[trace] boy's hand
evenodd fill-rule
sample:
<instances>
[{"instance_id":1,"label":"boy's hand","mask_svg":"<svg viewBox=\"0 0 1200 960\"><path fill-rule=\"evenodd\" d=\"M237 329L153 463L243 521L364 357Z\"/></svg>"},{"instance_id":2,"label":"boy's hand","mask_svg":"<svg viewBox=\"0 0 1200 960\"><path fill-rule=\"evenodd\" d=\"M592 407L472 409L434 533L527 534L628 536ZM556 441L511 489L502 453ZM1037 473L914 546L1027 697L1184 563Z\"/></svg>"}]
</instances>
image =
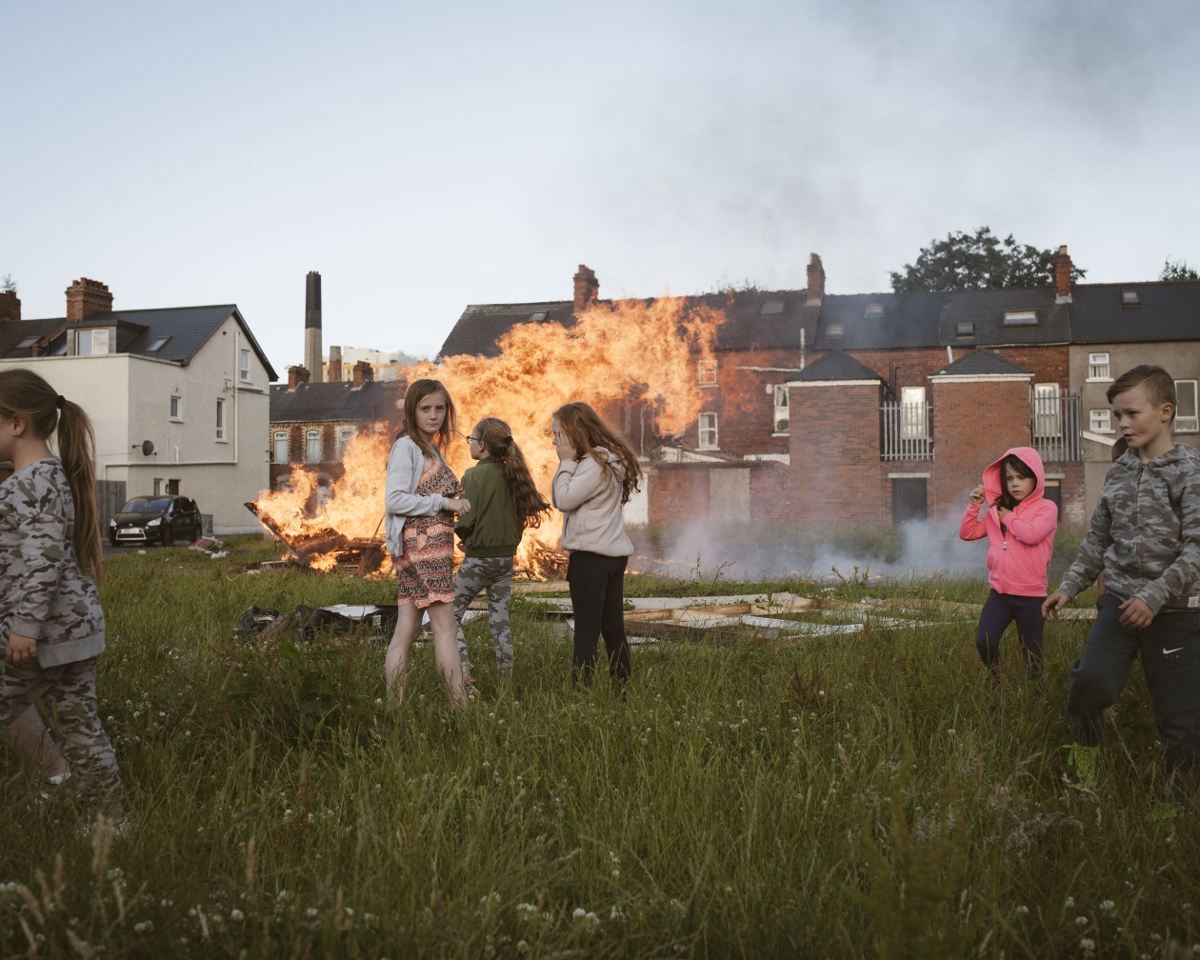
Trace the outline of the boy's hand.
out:
<instances>
[{"instance_id":1,"label":"boy's hand","mask_svg":"<svg viewBox=\"0 0 1200 960\"><path fill-rule=\"evenodd\" d=\"M1149 626L1153 620L1154 614L1145 602L1135 596L1121 604L1118 609L1123 612L1119 622L1123 625L1139 629Z\"/></svg>"},{"instance_id":2,"label":"boy's hand","mask_svg":"<svg viewBox=\"0 0 1200 960\"><path fill-rule=\"evenodd\" d=\"M6 661L14 665L21 665L30 661L36 661L37 653L37 640L19 634L10 634L7 647Z\"/></svg>"},{"instance_id":3,"label":"boy's hand","mask_svg":"<svg viewBox=\"0 0 1200 960\"><path fill-rule=\"evenodd\" d=\"M969 499L972 504L981 505L984 501L985 493L983 485L979 485L972 490L969 496Z\"/></svg>"},{"instance_id":4,"label":"boy's hand","mask_svg":"<svg viewBox=\"0 0 1200 960\"><path fill-rule=\"evenodd\" d=\"M1070 602L1070 598L1065 594L1061 592L1056 592L1046 598L1042 605L1041 610L1044 619L1056 620L1058 616L1058 612Z\"/></svg>"}]
</instances>

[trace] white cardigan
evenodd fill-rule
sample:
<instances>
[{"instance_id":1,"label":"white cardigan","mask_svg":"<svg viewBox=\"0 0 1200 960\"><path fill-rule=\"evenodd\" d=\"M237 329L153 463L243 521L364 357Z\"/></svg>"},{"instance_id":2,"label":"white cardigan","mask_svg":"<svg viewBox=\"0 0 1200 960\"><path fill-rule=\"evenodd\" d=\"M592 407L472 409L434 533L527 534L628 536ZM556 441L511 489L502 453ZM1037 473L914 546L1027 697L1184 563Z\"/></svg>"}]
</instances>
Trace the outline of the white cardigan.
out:
<instances>
[{"instance_id":1,"label":"white cardigan","mask_svg":"<svg viewBox=\"0 0 1200 960\"><path fill-rule=\"evenodd\" d=\"M448 499L440 495L419 496L415 493L426 463L423 453L411 437L405 436L395 441L390 454L386 477L385 506L385 526L386 548L394 559L403 555L402 532L405 520L408 516L432 516L447 508Z\"/></svg>"}]
</instances>

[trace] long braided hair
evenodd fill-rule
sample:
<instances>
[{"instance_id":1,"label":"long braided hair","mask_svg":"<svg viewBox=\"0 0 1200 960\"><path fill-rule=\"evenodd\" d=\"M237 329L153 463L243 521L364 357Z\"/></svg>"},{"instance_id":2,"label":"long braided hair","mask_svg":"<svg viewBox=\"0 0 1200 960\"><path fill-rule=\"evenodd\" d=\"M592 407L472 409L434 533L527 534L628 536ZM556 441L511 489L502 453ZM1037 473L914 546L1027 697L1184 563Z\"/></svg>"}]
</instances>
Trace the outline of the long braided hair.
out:
<instances>
[{"instance_id":1,"label":"long braided hair","mask_svg":"<svg viewBox=\"0 0 1200 960\"><path fill-rule=\"evenodd\" d=\"M483 443L487 456L500 466L505 483L514 504L517 520L522 529L537 528L549 514L550 506L537 489L520 448L513 439L509 425L498 418L490 417L479 420L472 432L473 436Z\"/></svg>"}]
</instances>

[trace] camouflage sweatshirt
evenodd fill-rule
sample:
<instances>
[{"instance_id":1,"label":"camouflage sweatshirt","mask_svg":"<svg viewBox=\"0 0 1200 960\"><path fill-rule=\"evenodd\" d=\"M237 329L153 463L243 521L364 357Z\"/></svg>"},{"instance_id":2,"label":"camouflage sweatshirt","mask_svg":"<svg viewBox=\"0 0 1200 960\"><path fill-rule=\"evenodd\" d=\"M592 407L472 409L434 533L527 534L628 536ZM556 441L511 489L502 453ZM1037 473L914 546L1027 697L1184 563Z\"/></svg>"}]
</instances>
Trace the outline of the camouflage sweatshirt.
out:
<instances>
[{"instance_id":1,"label":"camouflage sweatshirt","mask_svg":"<svg viewBox=\"0 0 1200 960\"><path fill-rule=\"evenodd\" d=\"M1122 600L1141 598L1155 615L1162 609L1200 609L1200 452L1182 444L1144 465L1130 450L1111 465L1086 538L1058 591L1072 598L1104 571L1106 589Z\"/></svg>"},{"instance_id":2,"label":"camouflage sweatshirt","mask_svg":"<svg viewBox=\"0 0 1200 960\"><path fill-rule=\"evenodd\" d=\"M79 568L73 543L74 503L67 478L58 458L46 458L22 468L0 484L0 641L6 650L9 636L14 633L36 639L39 666L48 667L84 660L98 655L104 648L104 620L96 585Z\"/></svg>"}]
</instances>

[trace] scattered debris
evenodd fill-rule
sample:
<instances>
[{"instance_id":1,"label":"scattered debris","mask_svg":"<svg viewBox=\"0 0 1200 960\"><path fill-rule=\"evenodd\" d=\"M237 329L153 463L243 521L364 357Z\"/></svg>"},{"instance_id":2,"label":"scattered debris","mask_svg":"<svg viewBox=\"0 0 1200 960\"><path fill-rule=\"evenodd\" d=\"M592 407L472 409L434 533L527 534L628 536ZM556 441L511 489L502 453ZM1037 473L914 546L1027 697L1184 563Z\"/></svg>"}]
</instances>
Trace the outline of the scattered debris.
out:
<instances>
[{"instance_id":1,"label":"scattered debris","mask_svg":"<svg viewBox=\"0 0 1200 960\"><path fill-rule=\"evenodd\" d=\"M297 642L311 643L322 633L345 635L366 628L374 635L390 638L395 626L398 609L396 605L351 605L339 604L326 607L298 606L293 614L285 615L274 609L251 606L239 615L234 636L248 643L258 643L273 639L292 629Z\"/></svg>"}]
</instances>

